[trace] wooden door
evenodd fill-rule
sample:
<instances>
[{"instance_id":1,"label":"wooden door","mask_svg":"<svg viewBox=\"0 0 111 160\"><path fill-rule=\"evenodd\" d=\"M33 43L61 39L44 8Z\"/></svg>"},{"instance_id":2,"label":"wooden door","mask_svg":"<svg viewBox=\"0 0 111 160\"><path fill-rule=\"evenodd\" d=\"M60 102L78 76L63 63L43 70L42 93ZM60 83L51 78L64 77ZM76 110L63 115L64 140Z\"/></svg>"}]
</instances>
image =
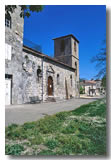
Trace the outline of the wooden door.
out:
<instances>
[{"instance_id":1,"label":"wooden door","mask_svg":"<svg viewBox=\"0 0 111 160\"><path fill-rule=\"evenodd\" d=\"M53 80L51 76L49 76L48 79L48 94L49 96L53 95Z\"/></svg>"}]
</instances>

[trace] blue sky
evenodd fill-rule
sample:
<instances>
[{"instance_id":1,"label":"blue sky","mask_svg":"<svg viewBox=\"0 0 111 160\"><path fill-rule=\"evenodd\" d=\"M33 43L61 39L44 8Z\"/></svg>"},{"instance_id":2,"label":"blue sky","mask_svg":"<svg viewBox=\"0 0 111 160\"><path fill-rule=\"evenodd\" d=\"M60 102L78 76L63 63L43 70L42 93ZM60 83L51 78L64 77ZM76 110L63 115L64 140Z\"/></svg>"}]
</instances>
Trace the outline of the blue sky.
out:
<instances>
[{"instance_id":1,"label":"blue sky","mask_svg":"<svg viewBox=\"0 0 111 160\"><path fill-rule=\"evenodd\" d=\"M44 6L44 8L42 12L36 13L33 12L30 18L25 18L24 23L24 38L42 46L42 52L50 56L54 56L54 43L52 39L61 36L72 34L80 41L79 48L80 78L84 78L89 79L94 78L94 77L97 73L97 69L95 68L95 64L91 63L91 58L97 54L102 46L102 42L105 38L106 34L106 6L102 5L97 6L91 5L93 6L83 5L79 6L75 5L57 5L51 6L53 5L46 5L48 6Z\"/></svg>"}]
</instances>

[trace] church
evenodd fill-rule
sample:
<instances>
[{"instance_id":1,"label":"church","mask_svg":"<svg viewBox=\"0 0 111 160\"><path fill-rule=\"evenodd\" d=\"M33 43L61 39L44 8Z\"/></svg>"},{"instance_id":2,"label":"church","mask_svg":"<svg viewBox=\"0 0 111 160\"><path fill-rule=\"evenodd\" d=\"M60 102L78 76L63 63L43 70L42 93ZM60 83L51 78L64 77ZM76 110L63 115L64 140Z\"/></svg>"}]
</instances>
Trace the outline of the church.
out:
<instances>
[{"instance_id":1,"label":"church","mask_svg":"<svg viewBox=\"0 0 111 160\"><path fill-rule=\"evenodd\" d=\"M53 39L54 43L54 58L50 57L39 51L38 51L23 43L23 33L24 19L19 16L21 8L17 7L14 13L5 17L5 104L7 105L16 104L35 103L49 101L56 101L66 99L75 98L79 98L79 42L77 38L72 34L68 35L63 35L59 37Z\"/></svg>"}]
</instances>

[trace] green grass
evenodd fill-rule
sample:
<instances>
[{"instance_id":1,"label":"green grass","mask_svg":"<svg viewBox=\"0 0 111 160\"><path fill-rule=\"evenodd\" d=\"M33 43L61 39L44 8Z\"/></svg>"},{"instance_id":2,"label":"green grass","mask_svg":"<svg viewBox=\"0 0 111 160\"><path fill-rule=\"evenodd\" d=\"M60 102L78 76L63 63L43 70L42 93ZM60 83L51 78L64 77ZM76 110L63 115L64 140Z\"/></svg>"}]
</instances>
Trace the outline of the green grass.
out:
<instances>
[{"instance_id":1,"label":"green grass","mask_svg":"<svg viewBox=\"0 0 111 160\"><path fill-rule=\"evenodd\" d=\"M25 150L24 149L23 145L17 144L11 145L7 144L5 148L7 154L10 155L20 155L21 152Z\"/></svg>"},{"instance_id":2,"label":"green grass","mask_svg":"<svg viewBox=\"0 0 111 160\"><path fill-rule=\"evenodd\" d=\"M51 116L47 116L42 119L38 121L27 123L20 125L13 124L10 126L6 127L6 148L5 150L7 155L62 155L105 155L106 153L106 104L104 99L103 99L84 105L83 105L79 108L75 110L67 112L61 112Z\"/></svg>"}]
</instances>

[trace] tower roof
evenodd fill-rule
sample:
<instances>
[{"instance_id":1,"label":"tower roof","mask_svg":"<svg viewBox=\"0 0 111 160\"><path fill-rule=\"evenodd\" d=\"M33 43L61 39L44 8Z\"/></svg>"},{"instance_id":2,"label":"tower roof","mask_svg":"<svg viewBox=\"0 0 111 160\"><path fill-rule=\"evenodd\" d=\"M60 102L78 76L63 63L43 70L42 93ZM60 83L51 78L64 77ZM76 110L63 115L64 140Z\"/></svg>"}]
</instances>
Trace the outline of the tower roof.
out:
<instances>
[{"instance_id":1,"label":"tower roof","mask_svg":"<svg viewBox=\"0 0 111 160\"><path fill-rule=\"evenodd\" d=\"M53 38L53 40L65 38L70 37L74 38L79 44L79 40L72 34L68 34L70 35L60 36L62 37Z\"/></svg>"}]
</instances>

